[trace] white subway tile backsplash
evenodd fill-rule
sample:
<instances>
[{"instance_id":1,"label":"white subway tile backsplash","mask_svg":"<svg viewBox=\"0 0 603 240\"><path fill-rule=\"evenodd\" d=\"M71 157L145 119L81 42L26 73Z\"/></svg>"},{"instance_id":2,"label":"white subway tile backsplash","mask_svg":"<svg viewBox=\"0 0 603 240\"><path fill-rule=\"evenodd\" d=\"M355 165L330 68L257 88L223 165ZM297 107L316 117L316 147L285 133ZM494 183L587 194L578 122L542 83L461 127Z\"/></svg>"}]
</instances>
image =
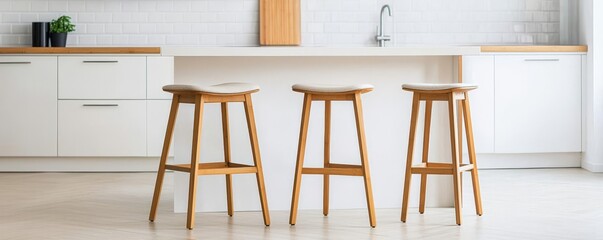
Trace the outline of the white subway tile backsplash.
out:
<instances>
[{"instance_id":1,"label":"white subway tile backsplash","mask_svg":"<svg viewBox=\"0 0 603 240\"><path fill-rule=\"evenodd\" d=\"M93 13L81 13L77 14L77 19L79 23L94 23L95 21L95 14Z\"/></svg>"},{"instance_id":2,"label":"white subway tile backsplash","mask_svg":"<svg viewBox=\"0 0 603 240\"><path fill-rule=\"evenodd\" d=\"M10 34L12 32L11 27L11 25L9 24L0 24L0 34Z\"/></svg>"},{"instance_id":3,"label":"white subway tile backsplash","mask_svg":"<svg viewBox=\"0 0 603 240\"><path fill-rule=\"evenodd\" d=\"M121 12L122 10L122 2L118 1L105 1L104 4L104 11L111 12Z\"/></svg>"},{"instance_id":4,"label":"white subway tile backsplash","mask_svg":"<svg viewBox=\"0 0 603 240\"><path fill-rule=\"evenodd\" d=\"M13 24L11 33L16 34L24 34L31 33L31 24Z\"/></svg>"},{"instance_id":5,"label":"white subway tile backsplash","mask_svg":"<svg viewBox=\"0 0 603 240\"><path fill-rule=\"evenodd\" d=\"M168 38L171 34L168 33L174 33L174 24L168 23L158 23L157 26L157 33L161 34L169 34L168 36Z\"/></svg>"},{"instance_id":6,"label":"white subway tile backsplash","mask_svg":"<svg viewBox=\"0 0 603 240\"><path fill-rule=\"evenodd\" d=\"M559 44L560 20L559 0L336 0L302 0L302 46L374 46L376 29L379 22L379 11L382 5L388 3L392 8L394 16L385 18L385 33L394 36L390 45L418 44ZM258 44L259 19L258 14L259 4L257 0L0 0L0 45L30 44L31 21L49 21L63 15L70 15L77 26L76 31L70 35L69 45L192 45L215 46L254 46Z\"/></svg>"},{"instance_id":7,"label":"white subway tile backsplash","mask_svg":"<svg viewBox=\"0 0 603 240\"><path fill-rule=\"evenodd\" d=\"M31 2L27 1L12 1L11 4L11 11L18 12L30 11L31 9Z\"/></svg>"},{"instance_id":8,"label":"white subway tile backsplash","mask_svg":"<svg viewBox=\"0 0 603 240\"><path fill-rule=\"evenodd\" d=\"M140 25L138 24L134 24L130 23L128 24L123 24L123 29L122 29L124 33L132 34L136 34L140 32Z\"/></svg>"},{"instance_id":9,"label":"white subway tile backsplash","mask_svg":"<svg viewBox=\"0 0 603 240\"><path fill-rule=\"evenodd\" d=\"M149 35L148 38L148 44L153 45L165 45L166 43L166 36L164 35Z\"/></svg>"},{"instance_id":10,"label":"white subway tile backsplash","mask_svg":"<svg viewBox=\"0 0 603 240\"><path fill-rule=\"evenodd\" d=\"M123 33L122 29L123 25L121 24L106 24L105 28L105 32L111 34L119 34Z\"/></svg>"},{"instance_id":11,"label":"white subway tile backsplash","mask_svg":"<svg viewBox=\"0 0 603 240\"><path fill-rule=\"evenodd\" d=\"M148 37L145 35L128 35L129 43L129 45L144 45L148 44Z\"/></svg>"},{"instance_id":12,"label":"white subway tile backsplash","mask_svg":"<svg viewBox=\"0 0 603 240\"><path fill-rule=\"evenodd\" d=\"M87 7L86 6L86 1L75 1L72 0L68 1L68 11L71 12L82 12L86 11Z\"/></svg>"},{"instance_id":13,"label":"white subway tile backsplash","mask_svg":"<svg viewBox=\"0 0 603 240\"><path fill-rule=\"evenodd\" d=\"M68 9L68 1L49 1L48 7L48 11L53 12L66 12Z\"/></svg>"},{"instance_id":14,"label":"white subway tile backsplash","mask_svg":"<svg viewBox=\"0 0 603 240\"><path fill-rule=\"evenodd\" d=\"M39 21L39 15L36 13L24 13L26 14L21 14L21 20L19 21L26 23L31 22L35 22Z\"/></svg>"},{"instance_id":15,"label":"white subway tile backsplash","mask_svg":"<svg viewBox=\"0 0 603 240\"><path fill-rule=\"evenodd\" d=\"M191 10L191 2L189 1L174 1L173 4L173 10L179 12L187 12Z\"/></svg>"},{"instance_id":16,"label":"white subway tile backsplash","mask_svg":"<svg viewBox=\"0 0 603 240\"><path fill-rule=\"evenodd\" d=\"M83 35L78 37L79 41L80 44L86 46L92 46L97 44L96 37L97 36L91 35Z\"/></svg>"},{"instance_id":17,"label":"white subway tile backsplash","mask_svg":"<svg viewBox=\"0 0 603 240\"><path fill-rule=\"evenodd\" d=\"M174 27L174 33L181 34L188 34L192 32L192 27L190 23L177 23L173 25Z\"/></svg>"},{"instance_id":18,"label":"white subway tile backsplash","mask_svg":"<svg viewBox=\"0 0 603 240\"><path fill-rule=\"evenodd\" d=\"M87 24L86 27L86 33L91 34L100 34L105 33L105 25L103 24Z\"/></svg>"},{"instance_id":19,"label":"white subway tile backsplash","mask_svg":"<svg viewBox=\"0 0 603 240\"><path fill-rule=\"evenodd\" d=\"M95 16L95 22L100 23L108 23L112 22L112 13L96 13Z\"/></svg>"},{"instance_id":20,"label":"white subway tile backsplash","mask_svg":"<svg viewBox=\"0 0 603 240\"><path fill-rule=\"evenodd\" d=\"M90 1L86 1L86 11L93 12L101 12L105 10L105 2L107 1L92 1L88 0Z\"/></svg>"},{"instance_id":21,"label":"white subway tile backsplash","mask_svg":"<svg viewBox=\"0 0 603 240\"><path fill-rule=\"evenodd\" d=\"M31 9L30 10L34 12L39 12L48 11L49 9L49 5L48 1L32 1L31 5Z\"/></svg>"},{"instance_id":22,"label":"white subway tile backsplash","mask_svg":"<svg viewBox=\"0 0 603 240\"><path fill-rule=\"evenodd\" d=\"M97 35L96 40L98 45L101 46L105 46L112 45L112 36L110 35Z\"/></svg>"},{"instance_id":23,"label":"white subway tile backsplash","mask_svg":"<svg viewBox=\"0 0 603 240\"><path fill-rule=\"evenodd\" d=\"M0 1L0 11L3 12L11 11L11 2L9 1Z\"/></svg>"},{"instance_id":24,"label":"white subway tile backsplash","mask_svg":"<svg viewBox=\"0 0 603 240\"><path fill-rule=\"evenodd\" d=\"M136 1L122 1L122 11L127 12L134 12L139 10L139 3Z\"/></svg>"},{"instance_id":25,"label":"white subway tile backsplash","mask_svg":"<svg viewBox=\"0 0 603 240\"><path fill-rule=\"evenodd\" d=\"M5 23L20 23L21 15L17 13L5 13L3 14L2 15L2 22Z\"/></svg>"},{"instance_id":26,"label":"white subway tile backsplash","mask_svg":"<svg viewBox=\"0 0 603 240\"><path fill-rule=\"evenodd\" d=\"M157 10L157 3L154 1L139 1L139 6L138 4L139 11L144 12L153 12ZM127 0L123 0L125 1Z\"/></svg>"}]
</instances>

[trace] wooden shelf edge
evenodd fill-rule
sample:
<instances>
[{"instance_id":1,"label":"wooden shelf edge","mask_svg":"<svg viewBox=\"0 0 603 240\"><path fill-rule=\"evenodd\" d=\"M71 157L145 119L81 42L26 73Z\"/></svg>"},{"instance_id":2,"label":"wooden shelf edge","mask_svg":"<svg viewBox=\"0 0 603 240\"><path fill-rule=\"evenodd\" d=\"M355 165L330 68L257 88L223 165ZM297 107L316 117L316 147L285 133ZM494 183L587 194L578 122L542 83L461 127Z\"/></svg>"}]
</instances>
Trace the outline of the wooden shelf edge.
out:
<instances>
[{"instance_id":1,"label":"wooden shelf edge","mask_svg":"<svg viewBox=\"0 0 603 240\"><path fill-rule=\"evenodd\" d=\"M0 54L161 54L161 47L68 47L64 48L42 47L0 47Z\"/></svg>"},{"instance_id":2,"label":"wooden shelf edge","mask_svg":"<svg viewBox=\"0 0 603 240\"><path fill-rule=\"evenodd\" d=\"M480 48L481 52L588 52L588 46L584 45L556 45L538 46L481 46Z\"/></svg>"}]
</instances>

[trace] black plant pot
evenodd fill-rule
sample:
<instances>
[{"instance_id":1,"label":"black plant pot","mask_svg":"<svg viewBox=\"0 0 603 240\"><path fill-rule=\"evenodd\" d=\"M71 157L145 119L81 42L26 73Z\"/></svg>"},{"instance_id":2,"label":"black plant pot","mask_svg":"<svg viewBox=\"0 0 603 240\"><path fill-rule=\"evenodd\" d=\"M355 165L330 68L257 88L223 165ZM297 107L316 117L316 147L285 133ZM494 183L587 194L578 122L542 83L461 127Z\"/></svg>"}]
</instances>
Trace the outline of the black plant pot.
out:
<instances>
[{"instance_id":1,"label":"black plant pot","mask_svg":"<svg viewBox=\"0 0 603 240\"><path fill-rule=\"evenodd\" d=\"M53 47L64 47L66 46L67 38L67 34L69 33L50 33L51 45Z\"/></svg>"}]
</instances>

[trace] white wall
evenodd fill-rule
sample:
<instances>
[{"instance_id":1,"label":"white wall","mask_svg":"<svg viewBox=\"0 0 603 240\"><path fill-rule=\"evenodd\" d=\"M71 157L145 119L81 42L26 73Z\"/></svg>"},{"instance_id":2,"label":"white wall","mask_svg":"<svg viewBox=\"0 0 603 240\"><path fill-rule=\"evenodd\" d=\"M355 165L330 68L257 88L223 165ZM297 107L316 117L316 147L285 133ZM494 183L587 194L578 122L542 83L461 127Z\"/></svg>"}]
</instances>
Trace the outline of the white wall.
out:
<instances>
[{"instance_id":1,"label":"white wall","mask_svg":"<svg viewBox=\"0 0 603 240\"><path fill-rule=\"evenodd\" d=\"M560 40L560 0L345 0L302 0L302 45L309 46L341 45L356 46L371 46L375 44L374 39L381 5L388 3L393 7L394 15L387 23L388 33L394 33L394 45L413 44L558 44ZM0 45L30 45L30 21L48 21L63 14L71 15L77 25L77 30L69 39L70 45L193 45L216 46L253 46L258 44L258 0L163 0L159 1L145 0L0 0Z\"/></svg>"},{"instance_id":2,"label":"white wall","mask_svg":"<svg viewBox=\"0 0 603 240\"><path fill-rule=\"evenodd\" d=\"M580 2L580 19L579 38L580 44L585 44L589 46L589 50L587 60L586 83L584 87L585 95L585 117L586 127L585 131L586 135L586 146L582 162L582 166L590 171L603 172L603 78L603 69L597 66L603 63L603 48L598 47L603 45L603 15L594 13L603 13L603 5L602 1L584 0Z\"/></svg>"}]
</instances>

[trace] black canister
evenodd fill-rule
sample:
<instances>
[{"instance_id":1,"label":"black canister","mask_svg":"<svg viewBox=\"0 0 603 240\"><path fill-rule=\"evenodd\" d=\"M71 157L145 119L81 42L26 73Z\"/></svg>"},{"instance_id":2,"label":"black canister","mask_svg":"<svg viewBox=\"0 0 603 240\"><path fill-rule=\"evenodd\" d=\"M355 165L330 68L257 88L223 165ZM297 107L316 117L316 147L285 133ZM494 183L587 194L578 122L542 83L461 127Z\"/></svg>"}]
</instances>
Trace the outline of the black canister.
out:
<instances>
[{"instance_id":1,"label":"black canister","mask_svg":"<svg viewBox=\"0 0 603 240\"><path fill-rule=\"evenodd\" d=\"M50 46L49 41L50 22L32 22L32 47L48 47Z\"/></svg>"}]
</instances>

